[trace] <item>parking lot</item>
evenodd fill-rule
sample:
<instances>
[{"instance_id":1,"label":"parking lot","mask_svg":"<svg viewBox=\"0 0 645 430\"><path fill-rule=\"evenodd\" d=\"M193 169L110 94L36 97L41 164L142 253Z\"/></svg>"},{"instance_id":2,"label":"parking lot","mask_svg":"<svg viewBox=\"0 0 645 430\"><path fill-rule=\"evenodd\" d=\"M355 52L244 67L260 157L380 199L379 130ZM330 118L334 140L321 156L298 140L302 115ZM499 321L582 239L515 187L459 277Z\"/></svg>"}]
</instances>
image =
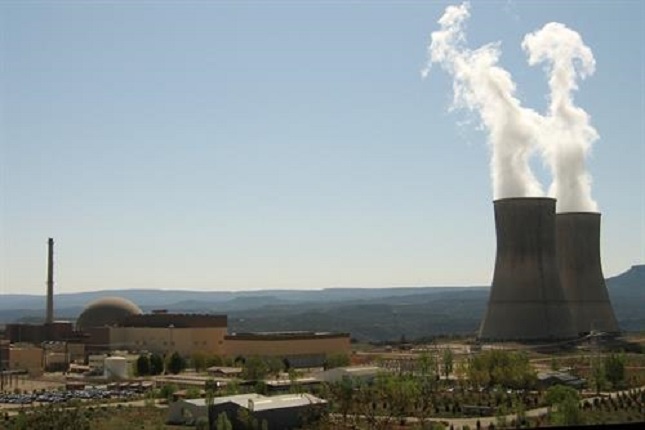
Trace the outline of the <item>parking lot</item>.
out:
<instances>
[{"instance_id":1,"label":"parking lot","mask_svg":"<svg viewBox=\"0 0 645 430\"><path fill-rule=\"evenodd\" d=\"M0 395L0 405L20 405L43 404L54 404L65 403L72 400L81 400L85 401L92 400L103 400L114 399L127 401L141 396L141 390L129 389L118 390L105 388L96 387L79 390L69 390L65 391L55 390L44 390L31 393L15 394L4 393Z\"/></svg>"}]
</instances>

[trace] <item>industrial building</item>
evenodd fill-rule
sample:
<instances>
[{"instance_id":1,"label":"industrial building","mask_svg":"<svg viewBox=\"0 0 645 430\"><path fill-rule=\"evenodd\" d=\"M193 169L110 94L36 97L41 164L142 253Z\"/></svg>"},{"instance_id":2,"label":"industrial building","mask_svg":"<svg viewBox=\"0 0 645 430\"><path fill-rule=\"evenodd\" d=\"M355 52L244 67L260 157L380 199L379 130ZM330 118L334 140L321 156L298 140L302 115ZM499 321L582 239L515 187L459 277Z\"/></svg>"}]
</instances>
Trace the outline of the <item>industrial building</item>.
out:
<instances>
[{"instance_id":1,"label":"industrial building","mask_svg":"<svg viewBox=\"0 0 645 430\"><path fill-rule=\"evenodd\" d=\"M176 314L161 310L146 314L141 313L139 308L129 300L116 297L109 297L89 303L79 318L82 323L81 329L86 334L85 343L87 351L95 352L115 350L145 351L163 354L175 352L185 356L198 352L237 359L244 359L251 356L270 356L280 358L288 367L311 367L323 365L328 355L345 354L350 353L350 339L347 333L329 333L297 332L228 334L227 315L193 314Z\"/></svg>"}]
</instances>

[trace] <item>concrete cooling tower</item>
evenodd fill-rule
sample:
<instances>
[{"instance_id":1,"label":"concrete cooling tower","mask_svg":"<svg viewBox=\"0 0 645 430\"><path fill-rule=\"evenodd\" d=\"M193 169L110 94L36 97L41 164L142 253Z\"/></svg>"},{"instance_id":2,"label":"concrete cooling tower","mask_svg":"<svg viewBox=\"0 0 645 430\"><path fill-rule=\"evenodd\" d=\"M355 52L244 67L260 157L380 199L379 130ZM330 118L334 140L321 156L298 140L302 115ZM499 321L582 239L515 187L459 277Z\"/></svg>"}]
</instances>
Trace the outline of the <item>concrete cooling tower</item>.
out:
<instances>
[{"instance_id":1,"label":"concrete cooling tower","mask_svg":"<svg viewBox=\"0 0 645 430\"><path fill-rule=\"evenodd\" d=\"M507 198L494 201L496 233L497 237L497 251L493 278L487 310L479 331L479 338L483 340L500 341L514 340L531 341L573 338L577 335L559 278L555 252L556 248L555 225L556 221L555 206L555 199L547 198Z\"/></svg>"},{"instance_id":2,"label":"concrete cooling tower","mask_svg":"<svg viewBox=\"0 0 645 430\"><path fill-rule=\"evenodd\" d=\"M565 296L569 303L575 328L578 333L588 333L594 330L610 333L618 333L620 330L611 305L604 279L601 266L600 249L600 224L601 217L600 213L580 212L574 213L561 213L556 215L556 228L557 260L560 277Z\"/></svg>"}]
</instances>

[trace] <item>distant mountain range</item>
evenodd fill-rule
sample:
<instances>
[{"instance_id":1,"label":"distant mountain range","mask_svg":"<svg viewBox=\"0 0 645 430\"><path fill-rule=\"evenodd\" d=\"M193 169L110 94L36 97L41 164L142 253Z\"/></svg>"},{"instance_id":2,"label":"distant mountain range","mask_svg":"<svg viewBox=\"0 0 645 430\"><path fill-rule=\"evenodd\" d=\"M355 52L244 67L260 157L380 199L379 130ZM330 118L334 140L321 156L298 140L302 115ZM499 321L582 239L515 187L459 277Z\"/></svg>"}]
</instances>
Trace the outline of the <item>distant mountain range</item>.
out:
<instances>
[{"instance_id":1,"label":"distant mountain range","mask_svg":"<svg viewBox=\"0 0 645 430\"><path fill-rule=\"evenodd\" d=\"M485 310L489 287L421 287L417 288L338 288L318 290L274 290L231 292L219 291L205 292L170 290L115 290L55 295L56 315L58 319L75 319L90 301L107 296L120 296L135 302L145 311L164 309L174 312L220 313L229 315L229 330L233 332L291 330L338 331L349 332L356 339L370 341L398 340L402 337L413 339L442 335L475 333ZM622 329L629 331L645 330L645 265L636 265L623 274L606 279L612 303ZM43 320L45 297L34 295L0 295L0 324L18 321L38 322Z\"/></svg>"}]
</instances>

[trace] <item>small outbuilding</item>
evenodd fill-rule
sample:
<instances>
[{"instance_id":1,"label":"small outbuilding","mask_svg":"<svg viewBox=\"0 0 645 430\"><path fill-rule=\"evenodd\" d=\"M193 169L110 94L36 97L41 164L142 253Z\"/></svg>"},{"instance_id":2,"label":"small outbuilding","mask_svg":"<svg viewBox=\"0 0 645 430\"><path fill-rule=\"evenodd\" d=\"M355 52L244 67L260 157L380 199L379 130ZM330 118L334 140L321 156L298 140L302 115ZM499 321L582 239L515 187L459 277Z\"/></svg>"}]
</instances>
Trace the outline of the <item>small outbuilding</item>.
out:
<instances>
[{"instance_id":1,"label":"small outbuilding","mask_svg":"<svg viewBox=\"0 0 645 430\"><path fill-rule=\"evenodd\" d=\"M384 371L382 368L375 366L351 366L349 367L339 367L319 372L313 375L315 378L322 382L332 383L342 381L347 379L357 381L366 382L368 383L373 381L376 376Z\"/></svg>"},{"instance_id":2,"label":"small outbuilding","mask_svg":"<svg viewBox=\"0 0 645 430\"><path fill-rule=\"evenodd\" d=\"M552 372L542 372L537 375L538 382L541 387L546 388L556 385L564 385L572 387L572 388L581 389L586 385L586 379L577 377L567 372L554 371Z\"/></svg>"},{"instance_id":3,"label":"small outbuilding","mask_svg":"<svg viewBox=\"0 0 645 430\"><path fill-rule=\"evenodd\" d=\"M243 370L241 367L212 366L207 369L208 374L214 377L229 378L239 378Z\"/></svg>"}]
</instances>

